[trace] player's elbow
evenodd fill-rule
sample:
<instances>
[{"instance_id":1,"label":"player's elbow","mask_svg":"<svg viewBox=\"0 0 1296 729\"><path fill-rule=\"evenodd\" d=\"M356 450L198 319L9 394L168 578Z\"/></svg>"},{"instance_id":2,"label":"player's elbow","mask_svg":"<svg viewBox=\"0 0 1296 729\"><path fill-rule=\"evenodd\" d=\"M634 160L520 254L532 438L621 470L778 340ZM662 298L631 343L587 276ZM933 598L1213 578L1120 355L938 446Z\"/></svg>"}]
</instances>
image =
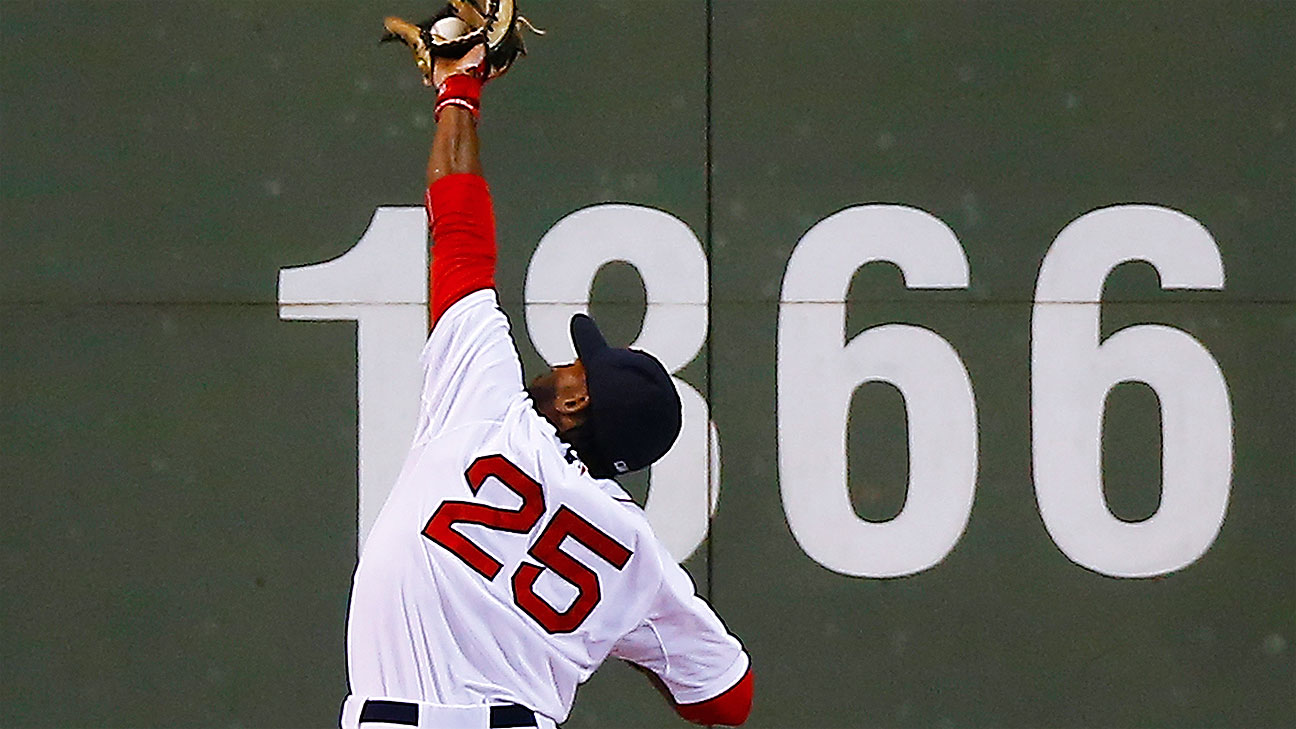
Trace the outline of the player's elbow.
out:
<instances>
[{"instance_id":1,"label":"player's elbow","mask_svg":"<svg viewBox=\"0 0 1296 729\"><path fill-rule=\"evenodd\" d=\"M753 696L753 678L750 668L740 681L733 687L721 695L706 701L694 704L683 704L675 706L677 713L683 718L695 724L706 725L740 726L749 718Z\"/></svg>"}]
</instances>

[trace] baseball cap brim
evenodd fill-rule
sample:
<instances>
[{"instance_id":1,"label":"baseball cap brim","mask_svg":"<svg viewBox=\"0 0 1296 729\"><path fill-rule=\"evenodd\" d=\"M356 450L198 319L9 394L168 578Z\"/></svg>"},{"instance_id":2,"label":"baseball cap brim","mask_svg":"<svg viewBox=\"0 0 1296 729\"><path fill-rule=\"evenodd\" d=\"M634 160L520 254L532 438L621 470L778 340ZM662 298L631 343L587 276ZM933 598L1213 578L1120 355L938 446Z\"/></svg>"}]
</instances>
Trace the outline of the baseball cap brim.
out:
<instances>
[{"instance_id":1,"label":"baseball cap brim","mask_svg":"<svg viewBox=\"0 0 1296 729\"><path fill-rule=\"evenodd\" d=\"M593 319L584 314L577 314L572 317L569 327L571 338L578 358L587 363L592 360L598 359L601 354L609 349L608 344Z\"/></svg>"}]
</instances>

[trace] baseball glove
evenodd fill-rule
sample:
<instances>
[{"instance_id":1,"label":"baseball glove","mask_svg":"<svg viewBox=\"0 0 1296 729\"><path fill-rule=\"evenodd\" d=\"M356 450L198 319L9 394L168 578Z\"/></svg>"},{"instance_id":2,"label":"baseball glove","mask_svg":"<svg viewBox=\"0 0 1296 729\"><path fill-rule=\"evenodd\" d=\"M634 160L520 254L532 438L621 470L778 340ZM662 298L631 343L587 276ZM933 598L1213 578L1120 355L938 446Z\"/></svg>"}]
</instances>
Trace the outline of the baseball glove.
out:
<instances>
[{"instance_id":1,"label":"baseball glove","mask_svg":"<svg viewBox=\"0 0 1296 729\"><path fill-rule=\"evenodd\" d=\"M486 44L484 79L492 79L506 72L518 56L526 53L522 32L524 28L539 34L544 34L517 12L515 0L450 0L436 15L416 25L397 17L388 17L383 21L386 30L379 43L401 40L411 49L427 86L432 84L433 57L460 58L477 45Z\"/></svg>"}]
</instances>

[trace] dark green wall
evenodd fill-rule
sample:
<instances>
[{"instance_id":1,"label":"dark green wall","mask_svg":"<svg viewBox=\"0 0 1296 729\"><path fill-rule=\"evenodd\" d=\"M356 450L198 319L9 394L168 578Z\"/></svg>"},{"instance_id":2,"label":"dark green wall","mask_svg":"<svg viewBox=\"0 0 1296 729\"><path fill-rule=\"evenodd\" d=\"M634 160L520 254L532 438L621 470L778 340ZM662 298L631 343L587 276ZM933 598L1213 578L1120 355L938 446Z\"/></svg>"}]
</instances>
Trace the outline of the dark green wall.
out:
<instances>
[{"instance_id":1,"label":"dark green wall","mask_svg":"<svg viewBox=\"0 0 1296 729\"><path fill-rule=\"evenodd\" d=\"M522 325L522 285L533 246L564 215L595 202L622 201L669 210L697 232L710 258L711 340L683 377L707 394L722 441L722 496L709 543L686 565L753 655L757 679L755 727L1280 727L1296 717L1296 463L1292 457L1296 404L1296 5L1283 2L919 2L731 0L702 0L532 1L523 11L549 32L508 76L487 88L482 136L502 241L499 286L529 368L540 366ZM411 2L0 2L0 499L0 726L331 726L345 691L344 617L356 542L356 324L280 321L275 288L279 268L332 259L356 243L379 205L420 205L432 103L402 51L375 45L384 13L424 14ZM1235 445L1229 507L1219 538L1193 566L1157 579L1110 579L1075 565L1054 546L1037 510L1030 463L1030 320L1036 273L1058 231L1088 210L1127 202L1176 208L1204 224L1218 244L1227 278L1222 292L1165 292L1143 263L1118 268L1104 290L1103 332L1152 321L1188 331L1215 356L1229 386ZM792 248L813 224L845 207L877 201L926 209L953 229L970 260L969 289L942 293L906 291L891 268L872 265L856 275L847 309L848 336L887 321L924 325L946 337L965 362L977 396L980 466L970 523L952 553L932 570L890 580L846 577L819 566L792 539L779 496L775 369L779 290ZM869 384L857 396L850 428L851 497L863 516L883 520L904 504L905 409L893 389ZM1147 516L1158 504L1160 421L1148 390L1124 385L1109 398L1104 466L1109 501L1118 513ZM608 665L581 691L569 726L677 726L654 692L626 668ZM601 275L593 304L615 339L627 342L638 328L633 275Z\"/></svg>"}]
</instances>

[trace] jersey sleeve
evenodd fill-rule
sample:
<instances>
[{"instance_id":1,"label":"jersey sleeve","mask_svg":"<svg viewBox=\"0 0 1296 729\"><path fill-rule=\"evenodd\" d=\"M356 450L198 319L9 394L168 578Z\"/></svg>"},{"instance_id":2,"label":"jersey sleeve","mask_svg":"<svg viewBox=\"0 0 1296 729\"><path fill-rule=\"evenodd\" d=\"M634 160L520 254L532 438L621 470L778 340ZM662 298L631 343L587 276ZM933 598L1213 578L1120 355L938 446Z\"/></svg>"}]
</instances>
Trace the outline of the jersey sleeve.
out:
<instances>
[{"instance_id":1,"label":"jersey sleeve","mask_svg":"<svg viewBox=\"0 0 1296 729\"><path fill-rule=\"evenodd\" d=\"M469 423L501 419L514 399L524 396L521 363L511 336L508 320L498 305L495 291L487 289L473 292L459 299L446 310L428 338L420 358L423 374L418 436L434 436L446 429Z\"/></svg>"},{"instance_id":2,"label":"jersey sleeve","mask_svg":"<svg viewBox=\"0 0 1296 729\"><path fill-rule=\"evenodd\" d=\"M695 704L716 698L739 684L749 672L750 659L737 638L730 634L712 608L696 594L692 580L660 545L656 545L662 563L663 577L655 599L650 604L644 620L613 645L611 655L647 668L660 678L677 704Z\"/></svg>"}]
</instances>

